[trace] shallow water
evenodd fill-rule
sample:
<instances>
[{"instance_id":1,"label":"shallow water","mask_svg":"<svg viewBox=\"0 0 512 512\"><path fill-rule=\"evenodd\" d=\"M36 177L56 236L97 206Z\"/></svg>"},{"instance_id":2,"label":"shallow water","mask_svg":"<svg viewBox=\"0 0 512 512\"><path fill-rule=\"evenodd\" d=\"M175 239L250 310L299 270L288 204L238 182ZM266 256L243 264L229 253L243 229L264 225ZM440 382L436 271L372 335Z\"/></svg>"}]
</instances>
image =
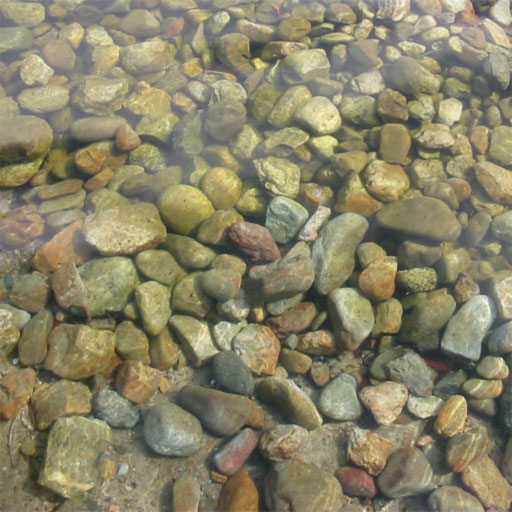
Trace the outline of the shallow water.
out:
<instances>
[{"instance_id":1,"label":"shallow water","mask_svg":"<svg viewBox=\"0 0 512 512\"><path fill-rule=\"evenodd\" d=\"M510 108L511 20L509 2L371 0L367 2L203 0L50 0L42 2L0 2L0 300L19 310L0 309L0 397L2 460L1 508L5 510L161 510L179 509L178 476L190 472L200 487L199 510L215 510L224 479L210 457L237 431L221 434L178 393L187 383L231 391L211 362L219 351L235 351L256 380L256 393L246 392L264 413L260 422L246 418L246 425L266 432L278 424L295 423L311 431L295 457L327 472L314 499L301 496L307 484L285 475L292 497L278 481L279 470L261 444L246 464L259 494L260 510L277 510L281 499L298 509L352 510L429 509L478 506L465 494L460 502L430 492L453 484L475 496L484 508L507 509L512 499L509 435L512 424L508 378L512 343L512 173L512 112ZM143 414L131 429L112 428L112 447L63 485L47 474L51 456L67 458L48 442L48 429L59 416L104 418L90 403L102 388L115 389ZM392 440L393 450L410 444L426 454L426 466L404 455L409 474L425 471L425 481L399 484L371 477L377 496L361 497L340 477L354 509L327 482L342 466L359 467L377 475L347 451L347 441L357 427L376 431ZM171 399L198 416L204 431L196 451L186 458L159 456L143 430L147 412ZM456 463L444 459L448 437L486 431L490 441L476 455L463 450ZM459 394L469 414L446 420L428 399L446 399ZM296 383L312 401L298 394L282 402L270 376ZM83 335L99 349L91 355L71 341L79 324L92 328ZM46 402L40 396L63 378L88 388L60 391ZM85 404L52 409L52 401L76 399L82 392ZM339 375L349 378L338 391L326 391ZM477 478L464 461L473 457L474 468L488 468ZM245 489L248 508L256 509L254 491ZM79 493L74 486L84 473L92 475ZM144 377L134 377L131 361L140 361ZM9 377L22 396L14 405ZM372 398L384 380L394 384ZM20 374L22 367L33 368L35 374Z\"/></svg>"}]
</instances>

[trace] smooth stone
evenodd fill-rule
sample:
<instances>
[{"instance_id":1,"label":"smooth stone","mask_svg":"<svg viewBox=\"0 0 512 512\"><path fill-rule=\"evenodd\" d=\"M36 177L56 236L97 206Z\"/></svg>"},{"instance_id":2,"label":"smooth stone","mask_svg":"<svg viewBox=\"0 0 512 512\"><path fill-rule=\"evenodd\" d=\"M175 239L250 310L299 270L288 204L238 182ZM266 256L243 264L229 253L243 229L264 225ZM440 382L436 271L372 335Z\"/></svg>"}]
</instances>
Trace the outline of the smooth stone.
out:
<instances>
[{"instance_id":1,"label":"smooth stone","mask_svg":"<svg viewBox=\"0 0 512 512\"><path fill-rule=\"evenodd\" d=\"M467 416L467 401L462 395L452 395L444 404L439 412L434 425L434 429L436 433L443 437L450 438L463 431Z\"/></svg>"},{"instance_id":2,"label":"smooth stone","mask_svg":"<svg viewBox=\"0 0 512 512\"><path fill-rule=\"evenodd\" d=\"M499 239L507 243L512 243L512 211L508 211L497 215L492 219L491 228L494 235Z\"/></svg>"},{"instance_id":3,"label":"smooth stone","mask_svg":"<svg viewBox=\"0 0 512 512\"><path fill-rule=\"evenodd\" d=\"M462 472L475 460L486 454L488 449L489 438L487 432L484 428L473 428L450 438L446 446L446 450L445 455L446 463L450 470L456 472Z\"/></svg>"},{"instance_id":4,"label":"smooth stone","mask_svg":"<svg viewBox=\"0 0 512 512\"><path fill-rule=\"evenodd\" d=\"M17 51L29 49L33 46L34 38L32 33L26 26L18 26L16 27L5 27L0 29L0 54L13 51Z\"/></svg>"},{"instance_id":5,"label":"smooth stone","mask_svg":"<svg viewBox=\"0 0 512 512\"><path fill-rule=\"evenodd\" d=\"M74 380L78 380L95 375L106 368L114 354L115 346L115 338L113 333L105 330L93 329L85 325L60 324L51 331L48 340L48 352L44 361L44 368L63 378Z\"/></svg>"},{"instance_id":6,"label":"smooth stone","mask_svg":"<svg viewBox=\"0 0 512 512\"><path fill-rule=\"evenodd\" d=\"M205 317L213 307L213 299L207 294L201 285L202 272L194 272L185 277L176 284L172 291L172 295L171 304L173 311L185 314L200 319Z\"/></svg>"},{"instance_id":7,"label":"smooth stone","mask_svg":"<svg viewBox=\"0 0 512 512\"><path fill-rule=\"evenodd\" d=\"M170 304L171 292L170 288L155 281L147 281L135 287L135 299L142 321L145 331L151 336L157 335L163 330L166 325L168 320L172 313Z\"/></svg>"},{"instance_id":8,"label":"smooth stone","mask_svg":"<svg viewBox=\"0 0 512 512\"><path fill-rule=\"evenodd\" d=\"M338 377L330 381L322 390L318 402L318 409L324 415L338 421L346 421L358 419L362 415L363 411L357 395L357 383L354 377L348 374L343 374Z\"/></svg>"},{"instance_id":9,"label":"smooth stone","mask_svg":"<svg viewBox=\"0 0 512 512\"><path fill-rule=\"evenodd\" d=\"M178 397L178 403L183 407L196 416L201 422L204 428L219 436L229 436L240 430L242 426L253 422L254 416L258 414L259 410L258 406L252 401L240 395L229 393L194 385L188 385L180 390Z\"/></svg>"},{"instance_id":10,"label":"smooth stone","mask_svg":"<svg viewBox=\"0 0 512 512\"><path fill-rule=\"evenodd\" d=\"M20 106L25 110L34 114L42 114L54 112L63 108L69 103L69 92L67 88L59 86L41 86L39 87L33 87L25 89L19 94L17 99Z\"/></svg>"},{"instance_id":11,"label":"smooth stone","mask_svg":"<svg viewBox=\"0 0 512 512\"><path fill-rule=\"evenodd\" d=\"M258 224L245 221L241 221L233 224L230 228L229 237L234 244L243 252L245 256L255 262L268 261L274 261L280 257L280 252L275 240L270 230Z\"/></svg>"},{"instance_id":12,"label":"smooth stone","mask_svg":"<svg viewBox=\"0 0 512 512\"><path fill-rule=\"evenodd\" d=\"M269 318L266 323L280 339L285 338L290 335L300 333L308 329L310 325L316 317L318 313L316 306L310 302L303 302L291 307L279 316Z\"/></svg>"},{"instance_id":13,"label":"smooth stone","mask_svg":"<svg viewBox=\"0 0 512 512\"><path fill-rule=\"evenodd\" d=\"M483 161L481 162L476 162L474 166L475 176L480 184L493 201L510 205L512 202L512 178L509 173L509 171L502 167L491 162Z\"/></svg>"},{"instance_id":14,"label":"smooth stone","mask_svg":"<svg viewBox=\"0 0 512 512\"><path fill-rule=\"evenodd\" d=\"M500 357L492 356L489 355L482 358L478 363L476 367L476 371L479 376L485 379L506 379L509 375L510 371L508 366L504 358ZM489 347L489 339L488 341L488 349Z\"/></svg>"},{"instance_id":15,"label":"smooth stone","mask_svg":"<svg viewBox=\"0 0 512 512\"><path fill-rule=\"evenodd\" d=\"M189 235L198 229L200 224L214 213L214 208L210 201L203 192L196 188L189 185L175 185L168 188L162 192L158 199L158 207L161 216L166 225L175 232L182 235Z\"/></svg>"},{"instance_id":16,"label":"smooth stone","mask_svg":"<svg viewBox=\"0 0 512 512\"><path fill-rule=\"evenodd\" d=\"M348 466L346 466L337 471L335 475L340 482L342 486L344 493L349 496L372 499L377 495L378 491L374 478L365 471L361 469Z\"/></svg>"},{"instance_id":17,"label":"smooth stone","mask_svg":"<svg viewBox=\"0 0 512 512\"><path fill-rule=\"evenodd\" d=\"M461 230L461 226L452 212L444 202L434 198L424 197L406 199L385 205L377 212L376 217L379 224L385 228L397 231L404 234L428 238L438 242L447 241L454 241L460 236Z\"/></svg>"},{"instance_id":18,"label":"smooth stone","mask_svg":"<svg viewBox=\"0 0 512 512\"><path fill-rule=\"evenodd\" d=\"M438 281L437 273L433 268L427 267L421 267L405 270L399 270L396 276L396 280L399 286L409 293L416 293L434 290Z\"/></svg>"},{"instance_id":19,"label":"smooth stone","mask_svg":"<svg viewBox=\"0 0 512 512\"><path fill-rule=\"evenodd\" d=\"M400 383L386 381L373 386L367 386L360 390L359 397L364 406L369 410L379 425L391 425L400 414L408 398L408 392L406 386Z\"/></svg>"},{"instance_id":20,"label":"smooth stone","mask_svg":"<svg viewBox=\"0 0 512 512\"><path fill-rule=\"evenodd\" d=\"M208 325L206 322L198 320L190 316L173 314L168 322L172 328L176 333L187 356L195 367L199 367L204 365L214 356L219 352L215 347L212 340Z\"/></svg>"},{"instance_id":21,"label":"smooth stone","mask_svg":"<svg viewBox=\"0 0 512 512\"><path fill-rule=\"evenodd\" d=\"M431 418L429 417L437 416L444 402L441 398L432 395L424 397L417 397L411 394L408 399L407 406L408 411L417 417L421 419Z\"/></svg>"},{"instance_id":22,"label":"smooth stone","mask_svg":"<svg viewBox=\"0 0 512 512\"><path fill-rule=\"evenodd\" d=\"M201 274L199 279L202 287L209 296L220 301L225 301L234 298L240 289L241 283L241 275L228 269L211 269Z\"/></svg>"},{"instance_id":23,"label":"smooth stone","mask_svg":"<svg viewBox=\"0 0 512 512\"><path fill-rule=\"evenodd\" d=\"M197 233L197 239L202 243L209 245L224 247L229 244L229 239L228 239L231 226L236 223L243 221L243 217L234 209L232 208L228 210L218 210L210 217L201 224Z\"/></svg>"},{"instance_id":24,"label":"smooth stone","mask_svg":"<svg viewBox=\"0 0 512 512\"><path fill-rule=\"evenodd\" d=\"M423 93L431 95L438 92L440 84L436 76L429 71L416 60L410 57L401 57L391 63L384 65L380 71L390 88L398 91L406 95L417 96Z\"/></svg>"},{"instance_id":25,"label":"smooth stone","mask_svg":"<svg viewBox=\"0 0 512 512\"><path fill-rule=\"evenodd\" d=\"M136 268L131 259L117 256L113 257L93 259L77 268L85 290L74 297L70 306L71 311L82 316L101 317L105 316L106 311L120 311L126 306L139 282Z\"/></svg>"},{"instance_id":26,"label":"smooth stone","mask_svg":"<svg viewBox=\"0 0 512 512\"><path fill-rule=\"evenodd\" d=\"M498 315L501 320L508 320L512 319L512 296L511 292L512 276L508 270L504 272L494 275L490 285L490 294L495 304Z\"/></svg>"},{"instance_id":27,"label":"smooth stone","mask_svg":"<svg viewBox=\"0 0 512 512\"><path fill-rule=\"evenodd\" d=\"M160 34L160 23L154 15L149 11L137 9L132 11L122 18L121 22L119 25L119 30L141 39L150 38Z\"/></svg>"},{"instance_id":28,"label":"smooth stone","mask_svg":"<svg viewBox=\"0 0 512 512\"><path fill-rule=\"evenodd\" d=\"M512 164L512 158L507 149L512 142L512 128L509 126L498 126L491 131L490 144L488 152L489 159L497 165L506 167Z\"/></svg>"},{"instance_id":29,"label":"smooth stone","mask_svg":"<svg viewBox=\"0 0 512 512\"><path fill-rule=\"evenodd\" d=\"M232 208L239 199L242 188L242 181L233 170L222 167L215 167L206 172L201 181L201 189L211 201L215 209L222 209L226 210Z\"/></svg>"},{"instance_id":30,"label":"smooth stone","mask_svg":"<svg viewBox=\"0 0 512 512\"><path fill-rule=\"evenodd\" d=\"M270 328L262 325L254 324L248 324L232 339L232 348L235 353L239 355L252 372L257 375L273 375L277 364L281 347L279 340Z\"/></svg>"},{"instance_id":31,"label":"smooth stone","mask_svg":"<svg viewBox=\"0 0 512 512\"><path fill-rule=\"evenodd\" d=\"M495 306L490 298L484 295L480 295L472 298L461 307L453 316L448 323L441 341L441 349L446 354L471 360L476 361L480 358L482 341L490 328L496 316Z\"/></svg>"},{"instance_id":32,"label":"smooth stone","mask_svg":"<svg viewBox=\"0 0 512 512\"><path fill-rule=\"evenodd\" d=\"M233 351L229 350L224 350L215 355L212 360L213 370L215 379L220 386L226 391L248 396L252 395L254 391L254 381L250 369L246 364L240 355Z\"/></svg>"},{"instance_id":33,"label":"smooth stone","mask_svg":"<svg viewBox=\"0 0 512 512\"><path fill-rule=\"evenodd\" d=\"M132 44L122 47L120 53L120 61L122 66L127 72L136 74L141 73L150 73L160 71L166 69L172 65L173 61L173 55L172 48L167 42L157 38L154 38L149 40L134 44Z\"/></svg>"},{"instance_id":34,"label":"smooth stone","mask_svg":"<svg viewBox=\"0 0 512 512\"><path fill-rule=\"evenodd\" d=\"M310 397L303 391L292 381L283 378L275 377L266 377L257 387L257 394L263 401L273 405L282 411L289 422L299 425L309 430L313 430L321 426L323 422L322 418Z\"/></svg>"},{"instance_id":35,"label":"smooth stone","mask_svg":"<svg viewBox=\"0 0 512 512\"><path fill-rule=\"evenodd\" d=\"M371 128L379 125L379 120L376 109L377 103L374 97L367 95L361 96L344 96L340 107L341 111L341 115L344 122L348 122L360 127Z\"/></svg>"},{"instance_id":36,"label":"smooth stone","mask_svg":"<svg viewBox=\"0 0 512 512\"><path fill-rule=\"evenodd\" d=\"M463 393L469 398L478 399L483 399L496 398L500 396L503 390L503 384L501 380L492 380L473 378L471 378L463 383L462 389Z\"/></svg>"},{"instance_id":37,"label":"smooth stone","mask_svg":"<svg viewBox=\"0 0 512 512\"><path fill-rule=\"evenodd\" d=\"M120 116L104 116L100 115L95 117L84 117L73 121L70 129L71 137L82 143L89 143L113 138L120 127L126 124L126 120Z\"/></svg>"},{"instance_id":38,"label":"smooth stone","mask_svg":"<svg viewBox=\"0 0 512 512\"><path fill-rule=\"evenodd\" d=\"M450 485L446 485L433 490L428 498L428 506L435 512L450 512L454 510L463 510L469 512L484 512L484 508L480 502L471 494L455 486Z\"/></svg>"},{"instance_id":39,"label":"smooth stone","mask_svg":"<svg viewBox=\"0 0 512 512\"><path fill-rule=\"evenodd\" d=\"M318 239L314 242L312 250L312 257L315 269L315 288L319 294L325 295L344 284L354 269L355 265L355 250L365 235L369 225L367 220L359 214L351 213L346 213L338 216L328 222L321 230Z\"/></svg>"},{"instance_id":40,"label":"smooth stone","mask_svg":"<svg viewBox=\"0 0 512 512\"><path fill-rule=\"evenodd\" d=\"M128 400L124 398L115 391L107 388L104 388L92 396L92 407L94 415L98 418L104 421L110 426L114 428L133 428L140 418L139 410Z\"/></svg>"},{"instance_id":41,"label":"smooth stone","mask_svg":"<svg viewBox=\"0 0 512 512\"><path fill-rule=\"evenodd\" d=\"M508 509L512 500L512 488L502 475L492 459L489 456L485 455L476 459L462 472L461 477L463 484L474 493L485 508L493 508L499 510L504 510Z\"/></svg>"},{"instance_id":42,"label":"smooth stone","mask_svg":"<svg viewBox=\"0 0 512 512\"><path fill-rule=\"evenodd\" d=\"M218 470L223 474L230 476L237 472L242 466L257 446L259 441L259 436L253 429L245 428L221 448L213 457L213 462Z\"/></svg>"},{"instance_id":43,"label":"smooth stone","mask_svg":"<svg viewBox=\"0 0 512 512\"><path fill-rule=\"evenodd\" d=\"M220 512L234 512L243 510L245 512L258 512L259 508L259 497L258 490L255 483L247 473L245 469L241 469L229 478L222 488L217 509Z\"/></svg>"},{"instance_id":44,"label":"smooth stone","mask_svg":"<svg viewBox=\"0 0 512 512\"><path fill-rule=\"evenodd\" d=\"M21 363L25 366L34 366L43 362L47 352L48 337L53 327L54 317L50 310L44 309L33 316L25 326L22 331L22 335L18 343L18 352Z\"/></svg>"},{"instance_id":45,"label":"smooth stone","mask_svg":"<svg viewBox=\"0 0 512 512\"><path fill-rule=\"evenodd\" d=\"M245 321L251 310L251 306L248 302L244 288L241 288L237 295L234 298L224 302L217 302L217 312L223 317L231 322L240 322Z\"/></svg>"},{"instance_id":46,"label":"smooth stone","mask_svg":"<svg viewBox=\"0 0 512 512\"><path fill-rule=\"evenodd\" d=\"M190 237L173 234L168 234L166 240L163 245L174 257L180 265L188 269L200 269L208 267L218 254L212 249L202 244Z\"/></svg>"},{"instance_id":47,"label":"smooth stone","mask_svg":"<svg viewBox=\"0 0 512 512\"><path fill-rule=\"evenodd\" d=\"M357 349L370 333L374 325L374 315L370 301L363 296L356 288L338 288L331 291L328 295L328 307L333 328L334 336L339 350L353 350Z\"/></svg>"},{"instance_id":48,"label":"smooth stone","mask_svg":"<svg viewBox=\"0 0 512 512\"><path fill-rule=\"evenodd\" d=\"M132 205L123 205L100 211L85 218L83 229L85 241L97 249L101 254L106 256L129 255L148 249L154 249L164 241L166 236L166 229L160 218L158 210L154 205L147 203L139 203Z\"/></svg>"},{"instance_id":49,"label":"smooth stone","mask_svg":"<svg viewBox=\"0 0 512 512\"><path fill-rule=\"evenodd\" d=\"M408 448L401 448L394 452L389 458L385 468L377 479L377 483L381 491L386 497L393 498L397 498L419 494L424 494L430 492L434 486L434 475L431 467L425 455L417 448L410 447Z\"/></svg>"},{"instance_id":50,"label":"smooth stone","mask_svg":"<svg viewBox=\"0 0 512 512\"><path fill-rule=\"evenodd\" d=\"M70 498L81 494L95 487L100 482L100 466L99 461L112 437L112 432L106 423L102 421L78 416L67 418L61 418L56 421L51 430L48 439L44 463L37 482L44 487L53 491L65 498Z\"/></svg>"},{"instance_id":51,"label":"smooth stone","mask_svg":"<svg viewBox=\"0 0 512 512\"><path fill-rule=\"evenodd\" d=\"M144 439L150 448L158 454L165 455L184 457L190 456L198 452L201 447L203 438L203 432L200 422L194 416L175 404L171 403L162 403L151 408L148 412L144 420L144 427L143 429Z\"/></svg>"},{"instance_id":52,"label":"smooth stone","mask_svg":"<svg viewBox=\"0 0 512 512\"><path fill-rule=\"evenodd\" d=\"M295 112L294 117L295 121L300 125L311 131L316 135L326 135L334 133L340 128L342 121L339 111L333 103L327 98L323 96L315 96L308 100L299 110Z\"/></svg>"},{"instance_id":53,"label":"smooth stone","mask_svg":"<svg viewBox=\"0 0 512 512\"><path fill-rule=\"evenodd\" d=\"M510 321L503 324L497 328L493 330L487 340L487 346L488 350L491 354L500 355L506 354L512 352L512 322Z\"/></svg>"},{"instance_id":54,"label":"smooth stone","mask_svg":"<svg viewBox=\"0 0 512 512\"><path fill-rule=\"evenodd\" d=\"M204 125L205 129L210 136L216 140L223 142L228 140L239 132L246 120L246 110L244 104L234 99L228 99L214 104L209 107L206 113Z\"/></svg>"},{"instance_id":55,"label":"smooth stone","mask_svg":"<svg viewBox=\"0 0 512 512\"><path fill-rule=\"evenodd\" d=\"M392 257L380 257L375 259L363 270L359 276L358 283L360 291L369 298L375 301L382 301L390 299L393 295L395 290L395 282L397 271L397 258Z\"/></svg>"},{"instance_id":56,"label":"smooth stone","mask_svg":"<svg viewBox=\"0 0 512 512\"><path fill-rule=\"evenodd\" d=\"M308 50L300 50L292 53L283 59L280 66L282 76L287 83L292 84L304 82L309 82L316 78L326 77L330 70L330 63L324 50L318 49L312 49Z\"/></svg>"},{"instance_id":57,"label":"smooth stone","mask_svg":"<svg viewBox=\"0 0 512 512\"><path fill-rule=\"evenodd\" d=\"M281 196L272 198L267 208L265 222L265 226L272 234L276 242L282 244L290 243L309 217L308 211L299 203L287 197Z\"/></svg>"},{"instance_id":58,"label":"smooth stone","mask_svg":"<svg viewBox=\"0 0 512 512\"><path fill-rule=\"evenodd\" d=\"M201 497L201 490L199 482L195 477L188 473L184 473L175 480L172 490L172 509L176 512L194 512L198 510Z\"/></svg>"},{"instance_id":59,"label":"smooth stone","mask_svg":"<svg viewBox=\"0 0 512 512\"><path fill-rule=\"evenodd\" d=\"M185 271L179 265L174 258L168 251L155 249L150 249L139 252L135 257L135 263L139 271L146 277L151 280L157 281L166 286L173 287L179 279L185 276Z\"/></svg>"},{"instance_id":60,"label":"smooth stone","mask_svg":"<svg viewBox=\"0 0 512 512\"><path fill-rule=\"evenodd\" d=\"M384 161L390 164L405 164L409 162L407 157L411 144L411 138L407 129L403 124L393 124L392 123L383 125L380 136L379 155Z\"/></svg>"}]
</instances>

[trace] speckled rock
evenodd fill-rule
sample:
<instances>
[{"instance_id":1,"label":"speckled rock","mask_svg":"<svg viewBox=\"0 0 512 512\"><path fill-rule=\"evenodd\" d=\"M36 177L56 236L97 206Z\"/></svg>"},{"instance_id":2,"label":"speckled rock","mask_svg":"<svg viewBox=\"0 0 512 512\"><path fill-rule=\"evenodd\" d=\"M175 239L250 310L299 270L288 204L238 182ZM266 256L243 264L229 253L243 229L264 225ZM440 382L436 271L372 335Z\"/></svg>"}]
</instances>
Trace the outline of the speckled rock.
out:
<instances>
[{"instance_id":1,"label":"speckled rock","mask_svg":"<svg viewBox=\"0 0 512 512\"><path fill-rule=\"evenodd\" d=\"M452 395L445 403L439 412L434 425L434 430L441 436L449 438L462 432L467 416L467 403L465 398L460 395Z\"/></svg>"},{"instance_id":2,"label":"speckled rock","mask_svg":"<svg viewBox=\"0 0 512 512\"><path fill-rule=\"evenodd\" d=\"M354 377L348 374L343 374L328 383L322 390L318 403L318 408L322 414L336 420L341 421L355 420L361 416L363 411L357 395L357 383Z\"/></svg>"},{"instance_id":3,"label":"speckled rock","mask_svg":"<svg viewBox=\"0 0 512 512\"><path fill-rule=\"evenodd\" d=\"M124 398L115 391L107 388L104 388L92 396L92 408L95 416L104 421L112 427L117 428L131 428L139 421L140 415L138 409L128 400Z\"/></svg>"},{"instance_id":4,"label":"speckled rock","mask_svg":"<svg viewBox=\"0 0 512 512\"><path fill-rule=\"evenodd\" d=\"M32 396L36 380L36 374L34 370L30 368L18 369L7 374L0 378L0 417L5 420L13 420L19 413L28 403Z\"/></svg>"},{"instance_id":5,"label":"speckled rock","mask_svg":"<svg viewBox=\"0 0 512 512\"><path fill-rule=\"evenodd\" d=\"M455 486L447 485L436 489L428 496L428 505L434 512L450 512L454 510L463 510L469 512L484 512L484 508L480 502L471 494Z\"/></svg>"},{"instance_id":6,"label":"speckled rock","mask_svg":"<svg viewBox=\"0 0 512 512\"><path fill-rule=\"evenodd\" d=\"M384 382L374 386L368 386L362 389L359 393L359 397L364 406L370 411L377 422L381 425L390 425L398 417L407 401L408 397L408 392L406 387L402 383L388 382Z\"/></svg>"},{"instance_id":7,"label":"speckled rock","mask_svg":"<svg viewBox=\"0 0 512 512\"><path fill-rule=\"evenodd\" d=\"M135 287L135 299L142 321L145 331L150 335L154 336L160 333L165 326L172 312L170 305L171 289L155 281L147 281Z\"/></svg>"},{"instance_id":8,"label":"speckled rock","mask_svg":"<svg viewBox=\"0 0 512 512\"><path fill-rule=\"evenodd\" d=\"M267 208L265 222L265 227L270 230L276 242L281 244L285 244L291 241L306 221L309 215L308 211L299 203L289 198L282 196L272 198Z\"/></svg>"},{"instance_id":9,"label":"speckled rock","mask_svg":"<svg viewBox=\"0 0 512 512\"><path fill-rule=\"evenodd\" d=\"M236 352L229 350L224 350L215 355L212 360L214 375L217 382L224 390L248 396L252 395L254 391L254 380L250 370L241 357Z\"/></svg>"},{"instance_id":10,"label":"speckled rock","mask_svg":"<svg viewBox=\"0 0 512 512\"><path fill-rule=\"evenodd\" d=\"M295 164L289 160L284 159L271 156L271 157L256 159L253 162L256 169L258 177L262 186L273 196L284 196L294 198L299 194L300 184L300 168Z\"/></svg>"}]
</instances>

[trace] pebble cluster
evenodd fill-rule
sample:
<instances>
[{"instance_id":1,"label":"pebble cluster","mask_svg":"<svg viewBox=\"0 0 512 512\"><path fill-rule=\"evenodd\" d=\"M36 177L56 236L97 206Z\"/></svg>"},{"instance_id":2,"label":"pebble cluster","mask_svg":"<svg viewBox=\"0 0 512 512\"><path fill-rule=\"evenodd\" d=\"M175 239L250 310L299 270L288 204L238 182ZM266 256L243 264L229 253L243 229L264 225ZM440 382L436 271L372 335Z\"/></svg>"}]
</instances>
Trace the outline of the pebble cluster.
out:
<instances>
[{"instance_id":1,"label":"pebble cluster","mask_svg":"<svg viewBox=\"0 0 512 512\"><path fill-rule=\"evenodd\" d=\"M10 433L4 441L34 466L34 504L45 502L49 490L62 501L59 511L84 509L84 496L94 496L94 510L121 511L124 497L103 501L99 492L131 471L112 447L128 428L156 461L191 461L172 482L172 495L162 508L172 510L358 512L405 510L463 511L509 510L512 502L512 383L509 379L512 349L512 101L510 94L512 33L510 1L428 0L50 0L42 2L0 1L0 397L0 418L27 429L24 442L15 448Z\"/></svg>"}]
</instances>

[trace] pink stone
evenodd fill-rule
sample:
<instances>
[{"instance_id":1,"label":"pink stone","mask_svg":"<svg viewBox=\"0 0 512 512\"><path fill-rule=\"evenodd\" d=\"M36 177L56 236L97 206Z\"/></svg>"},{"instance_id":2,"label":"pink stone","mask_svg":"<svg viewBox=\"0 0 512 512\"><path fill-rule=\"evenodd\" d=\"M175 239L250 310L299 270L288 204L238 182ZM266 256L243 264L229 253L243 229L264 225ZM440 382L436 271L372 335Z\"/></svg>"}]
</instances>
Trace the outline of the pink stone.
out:
<instances>
[{"instance_id":1,"label":"pink stone","mask_svg":"<svg viewBox=\"0 0 512 512\"><path fill-rule=\"evenodd\" d=\"M213 457L213 461L218 470L222 473L230 476L240 469L257 446L259 441L258 434L249 428L245 428L218 451Z\"/></svg>"},{"instance_id":2,"label":"pink stone","mask_svg":"<svg viewBox=\"0 0 512 512\"><path fill-rule=\"evenodd\" d=\"M377 495L377 490L374 478L365 471L361 469L346 466L340 469L335 475L341 483L343 490L346 495L364 498L373 498Z\"/></svg>"}]
</instances>

